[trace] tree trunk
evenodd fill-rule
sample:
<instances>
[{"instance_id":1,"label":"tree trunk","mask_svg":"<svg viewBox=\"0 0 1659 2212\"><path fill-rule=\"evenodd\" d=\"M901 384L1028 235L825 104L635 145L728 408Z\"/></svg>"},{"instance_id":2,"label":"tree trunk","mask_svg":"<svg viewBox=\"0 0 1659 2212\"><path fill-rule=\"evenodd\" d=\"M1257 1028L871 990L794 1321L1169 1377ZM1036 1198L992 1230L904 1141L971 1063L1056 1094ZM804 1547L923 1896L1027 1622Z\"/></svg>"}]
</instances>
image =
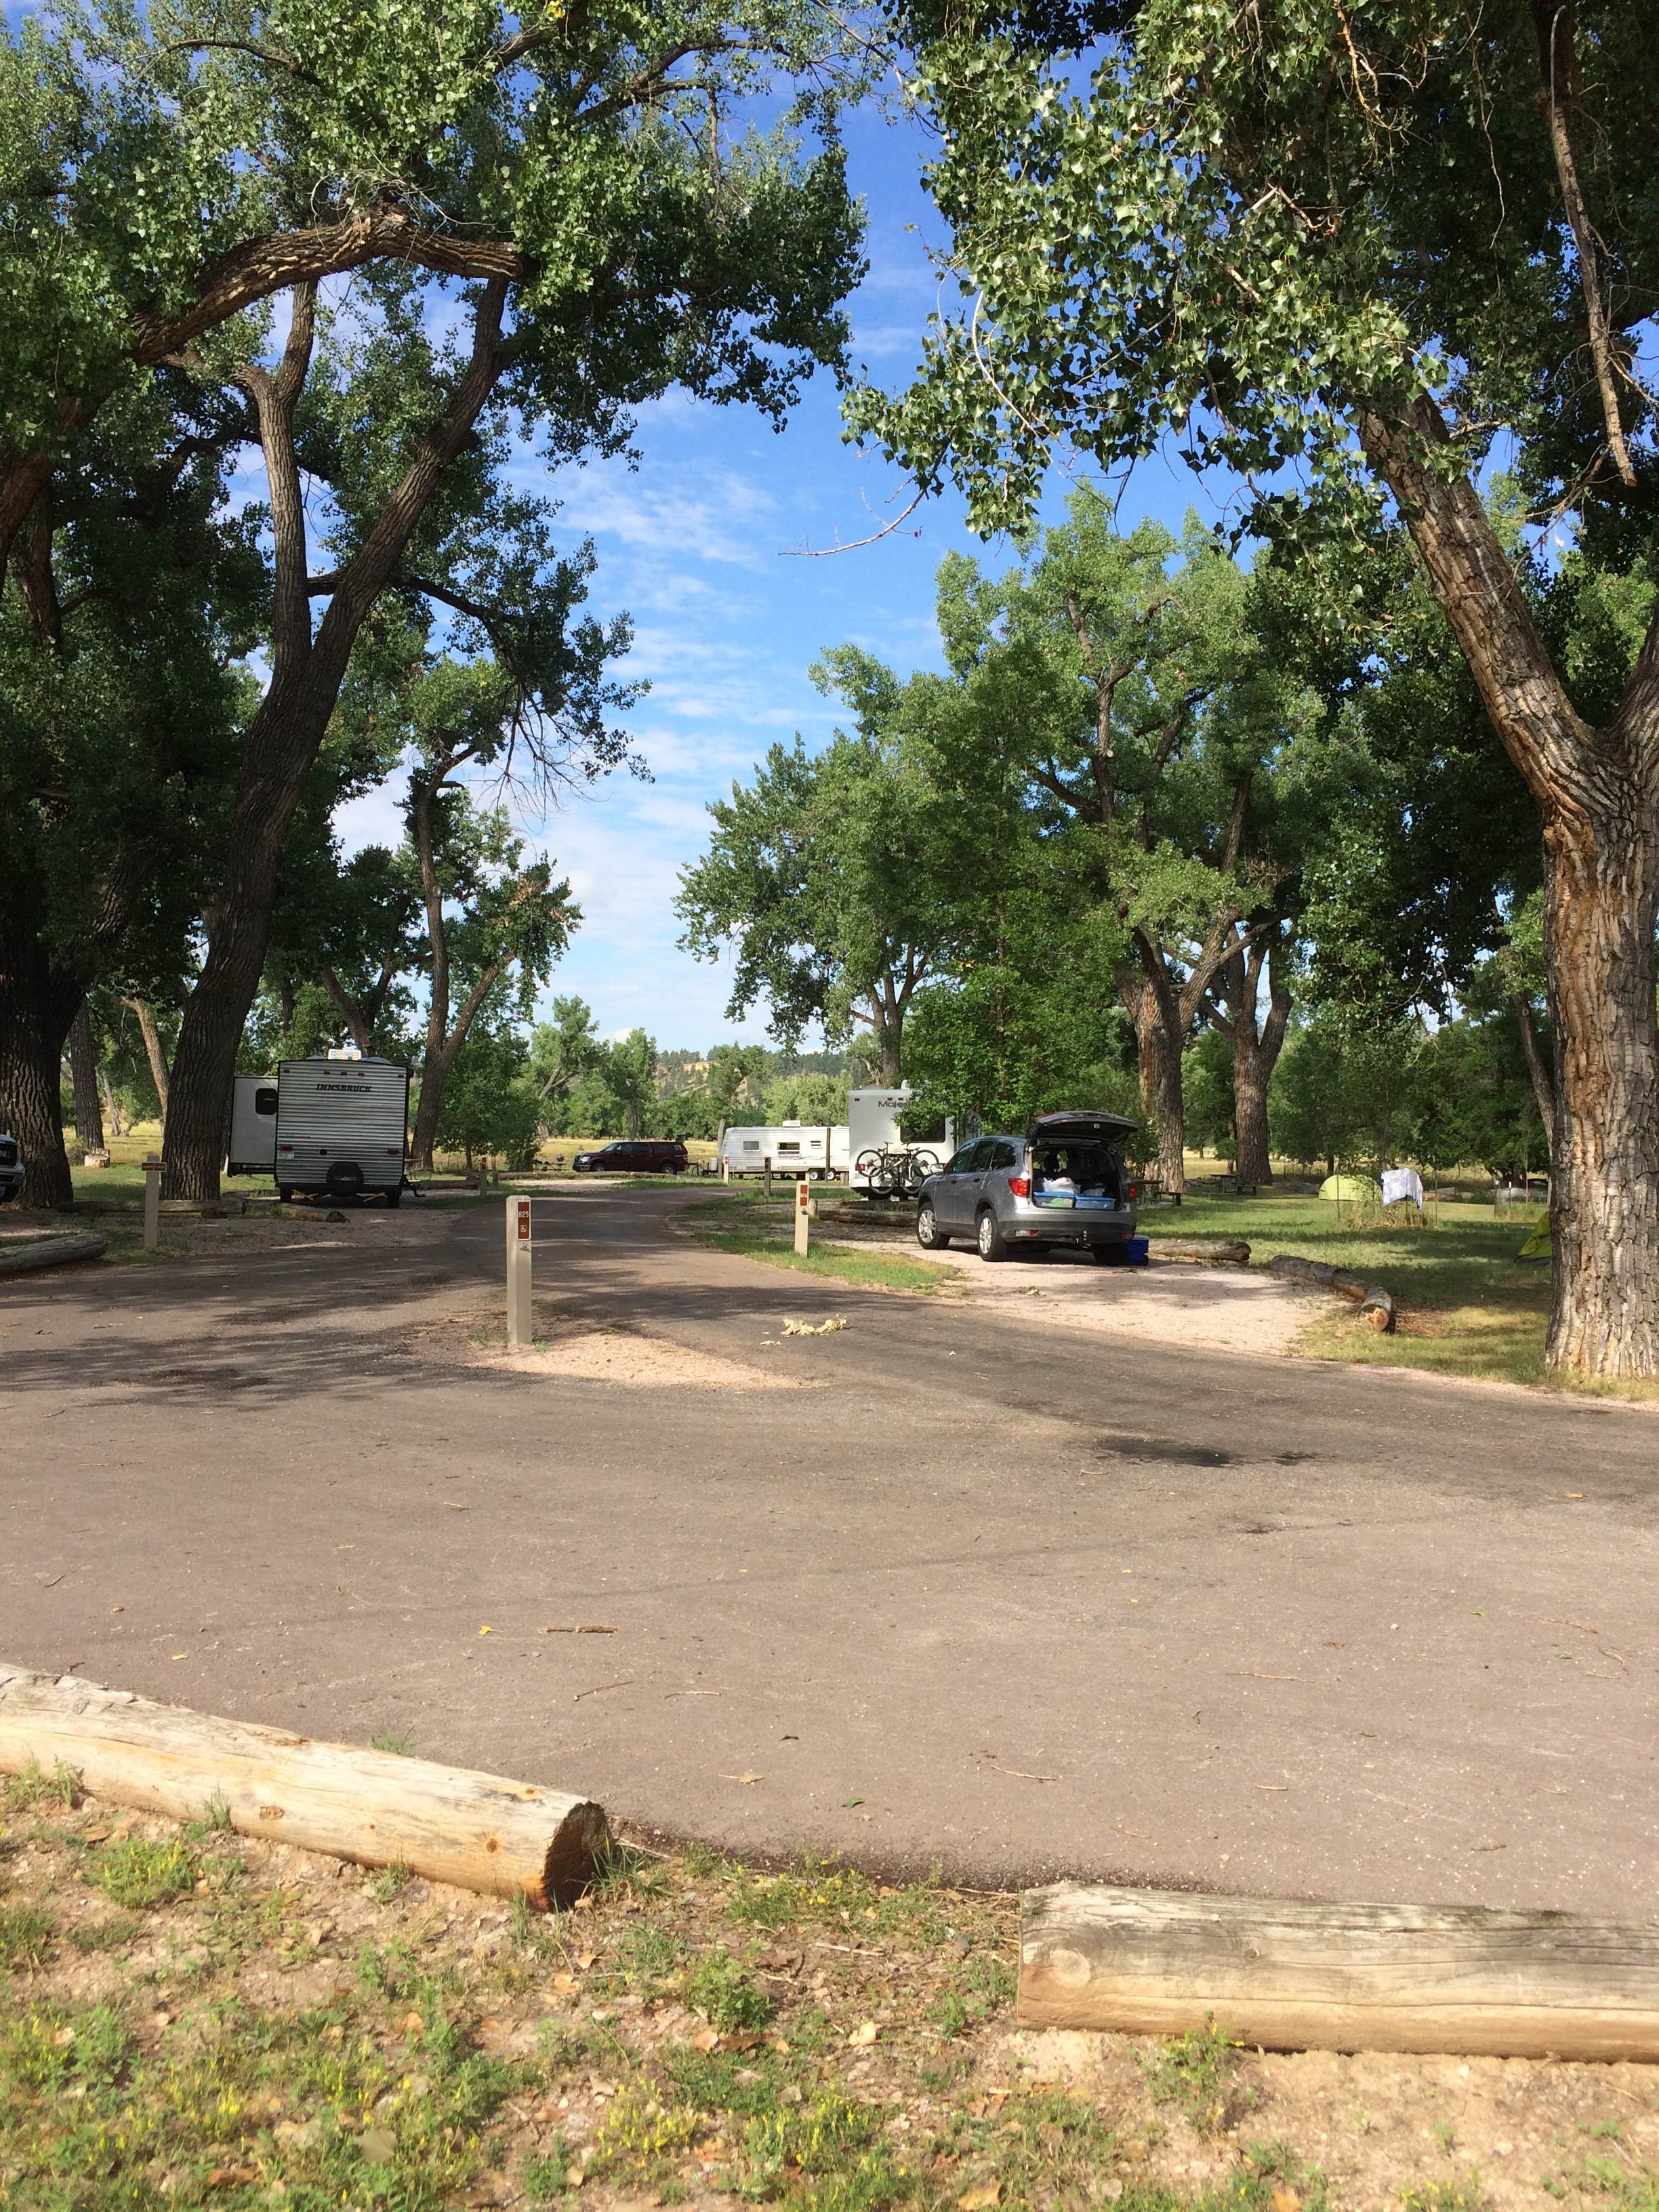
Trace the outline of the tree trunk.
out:
<instances>
[{"instance_id":1,"label":"tree trunk","mask_svg":"<svg viewBox=\"0 0 1659 2212\"><path fill-rule=\"evenodd\" d=\"M1586 1376L1659 1376L1659 1024L1656 1024L1654 929L1659 902L1659 611L1655 612L1613 721L1593 729L1573 708L1474 483L1437 471L1429 458L1450 435L1433 403L1420 394L1391 419L1361 410L1361 444L1398 501L1434 593L1476 683L1492 726L1535 798L1544 823L1546 953L1556 1070L1551 1212L1554 1272L1547 1364Z\"/></svg>"},{"instance_id":2,"label":"tree trunk","mask_svg":"<svg viewBox=\"0 0 1659 2212\"><path fill-rule=\"evenodd\" d=\"M372 1052L373 1023L363 1009L346 991L335 969L326 962L319 966L319 976L334 1003L357 1049L367 1058Z\"/></svg>"},{"instance_id":3,"label":"tree trunk","mask_svg":"<svg viewBox=\"0 0 1659 2212\"><path fill-rule=\"evenodd\" d=\"M1156 952L1143 945L1139 964L1120 977L1120 995L1130 1016L1137 1039L1139 1090L1144 1111L1158 1139L1157 1174L1163 1191L1178 1199L1184 1192L1184 1095L1182 1056L1188 1024L1183 1022L1177 998L1162 971L1162 963Z\"/></svg>"},{"instance_id":4,"label":"tree trunk","mask_svg":"<svg viewBox=\"0 0 1659 2212\"><path fill-rule=\"evenodd\" d=\"M26 1173L19 1200L27 1208L68 1208L74 1204L73 1182L64 1141L61 1110L61 1070L64 1048L76 1009L84 1000L83 988L52 970L37 937L27 932L0 939L0 1127L18 1139Z\"/></svg>"},{"instance_id":5,"label":"tree trunk","mask_svg":"<svg viewBox=\"0 0 1659 2212\"><path fill-rule=\"evenodd\" d=\"M1157 1175L1164 1192L1179 1197L1184 1191L1184 1097L1180 1042L1171 1039L1168 1007L1160 1005L1160 994L1144 975L1134 975L1121 989L1136 1033L1140 1097L1147 1120L1158 1138Z\"/></svg>"},{"instance_id":6,"label":"tree trunk","mask_svg":"<svg viewBox=\"0 0 1659 2212\"><path fill-rule=\"evenodd\" d=\"M100 1103L98 1073L88 1009L84 1000L70 1028L69 1042L76 1138L82 1150L103 1151L104 1135Z\"/></svg>"},{"instance_id":7,"label":"tree trunk","mask_svg":"<svg viewBox=\"0 0 1659 2212\"><path fill-rule=\"evenodd\" d=\"M1241 952L1225 967L1226 994L1234 1050L1235 1128L1237 1143L1235 1170L1240 1186L1260 1187L1272 1182L1267 1101L1271 1078L1284 1042L1292 1000L1283 974L1284 940L1275 938L1264 947L1270 999L1266 1016L1258 1023L1259 993L1264 949L1259 943L1249 955Z\"/></svg>"},{"instance_id":8,"label":"tree trunk","mask_svg":"<svg viewBox=\"0 0 1659 2212\"><path fill-rule=\"evenodd\" d=\"M158 1096L160 1118L165 1132L168 1116L170 1085L168 1067L153 1012L147 1001L130 996L122 1001L137 1018L153 1082Z\"/></svg>"},{"instance_id":9,"label":"tree trunk","mask_svg":"<svg viewBox=\"0 0 1659 2212\"><path fill-rule=\"evenodd\" d=\"M1547 1146L1553 1150L1554 1140L1555 1103L1553 1075L1540 1046L1530 999L1525 992L1516 991L1511 1000Z\"/></svg>"},{"instance_id":10,"label":"tree trunk","mask_svg":"<svg viewBox=\"0 0 1659 2212\"><path fill-rule=\"evenodd\" d=\"M433 1173L433 1155L444 1089L454 1054L433 1048L429 1042L423 1054L420 1092L410 1147L412 1165L418 1172Z\"/></svg>"},{"instance_id":11,"label":"tree trunk","mask_svg":"<svg viewBox=\"0 0 1659 2212\"><path fill-rule=\"evenodd\" d=\"M166 1196L206 1200L217 1195L224 1117L242 1032L264 967L283 846L333 711L357 635L393 573L447 470L462 449L501 371L501 327L508 282L496 276L484 286L474 311L472 353L444 412L428 429L349 563L333 580L326 612L313 639L303 495L294 442L294 413L309 366L315 286L298 286L288 347L275 373L249 363L238 374L256 402L265 459L275 544L271 683L249 729L225 870L215 900L202 975L186 1006L177 1050L162 1182Z\"/></svg>"},{"instance_id":12,"label":"tree trunk","mask_svg":"<svg viewBox=\"0 0 1659 2212\"><path fill-rule=\"evenodd\" d=\"M122 1111L106 1073L100 1067L98 1072L98 1081L103 1101L104 1113L111 1135L118 1139L125 1133Z\"/></svg>"},{"instance_id":13,"label":"tree trunk","mask_svg":"<svg viewBox=\"0 0 1659 2212\"><path fill-rule=\"evenodd\" d=\"M1547 826L1546 933L1556 1071L1551 1200L1555 1295L1547 1352L1548 1364L1593 1376L1659 1374L1659 1023L1656 1019L1655 923L1659 901L1659 809L1635 805L1633 793L1590 818L1561 816Z\"/></svg>"}]
</instances>

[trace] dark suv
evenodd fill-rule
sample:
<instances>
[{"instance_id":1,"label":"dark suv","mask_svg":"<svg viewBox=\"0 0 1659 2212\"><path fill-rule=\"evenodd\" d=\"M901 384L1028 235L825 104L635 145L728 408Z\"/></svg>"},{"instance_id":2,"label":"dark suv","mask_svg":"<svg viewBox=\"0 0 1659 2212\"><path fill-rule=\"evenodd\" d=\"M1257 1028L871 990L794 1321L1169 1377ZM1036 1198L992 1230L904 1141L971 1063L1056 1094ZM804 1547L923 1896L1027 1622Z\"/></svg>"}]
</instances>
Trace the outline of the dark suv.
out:
<instances>
[{"instance_id":1,"label":"dark suv","mask_svg":"<svg viewBox=\"0 0 1659 2212\"><path fill-rule=\"evenodd\" d=\"M1121 1261L1137 1226L1136 1187L1118 1149L1137 1124L1120 1115L1079 1111L1036 1115L1022 1135L984 1135L958 1151L940 1171L926 1178L918 1194L917 1241L929 1250L971 1239L986 1261L1002 1260L1020 1245L1083 1247L1103 1264Z\"/></svg>"},{"instance_id":2,"label":"dark suv","mask_svg":"<svg viewBox=\"0 0 1659 2212\"><path fill-rule=\"evenodd\" d=\"M579 1153L572 1162L574 1170L614 1174L681 1174L689 1168L689 1156L683 1140L676 1139L618 1140L593 1152Z\"/></svg>"}]
</instances>

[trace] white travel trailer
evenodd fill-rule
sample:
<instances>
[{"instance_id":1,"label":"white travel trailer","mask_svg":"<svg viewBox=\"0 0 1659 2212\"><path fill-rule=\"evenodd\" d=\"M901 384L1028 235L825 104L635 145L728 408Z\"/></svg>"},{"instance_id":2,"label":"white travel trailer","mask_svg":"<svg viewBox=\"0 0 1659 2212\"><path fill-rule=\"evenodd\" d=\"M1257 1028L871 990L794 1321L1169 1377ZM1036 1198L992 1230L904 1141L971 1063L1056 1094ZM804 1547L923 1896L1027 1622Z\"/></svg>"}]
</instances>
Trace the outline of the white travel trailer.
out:
<instances>
[{"instance_id":1,"label":"white travel trailer","mask_svg":"<svg viewBox=\"0 0 1659 2212\"><path fill-rule=\"evenodd\" d=\"M858 1172L855 1162L867 1152L919 1149L904 1144L901 1129L902 1115L915 1096L908 1086L901 1085L854 1090L848 1093L849 1122L829 1127L788 1122L773 1127L728 1127L722 1139L717 1162L730 1176L763 1175L769 1165L775 1175L816 1179L828 1174L844 1176L853 1188L868 1188L870 1176Z\"/></svg>"},{"instance_id":2,"label":"white travel trailer","mask_svg":"<svg viewBox=\"0 0 1659 2212\"><path fill-rule=\"evenodd\" d=\"M232 1171L270 1172L284 1201L297 1194L339 1200L380 1194L389 1206L399 1203L404 1182L410 1071L404 1064L365 1056L349 1048L281 1064L275 1078L236 1078L232 1104L229 1164Z\"/></svg>"},{"instance_id":3,"label":"white travel trailer","mask_svg":"<svg viewBox=\"0 0 1659 2212\"><path fill-rule=\"evenodd\" d=\"M769 1166L776 1176L818 1180L828 1175L844 1174L849 1166L847 1126L805 1125L794 1121L774 1126L728 1127L721 1140L716 1163L732 1176L763 1175Z\"/></svg>"},{"instance_id":4,"label":"white travel trailer","mask_svg":"<svg viewBox=\"0 0 1659 2212\"><path fill-rule=\"evenodd\" d=\"M226 1172L232 1176L273 1172L276 1162L276 1134L278 1099L277 1077L274 1074L234 1078Z\"/></svg>"}]
</instances>

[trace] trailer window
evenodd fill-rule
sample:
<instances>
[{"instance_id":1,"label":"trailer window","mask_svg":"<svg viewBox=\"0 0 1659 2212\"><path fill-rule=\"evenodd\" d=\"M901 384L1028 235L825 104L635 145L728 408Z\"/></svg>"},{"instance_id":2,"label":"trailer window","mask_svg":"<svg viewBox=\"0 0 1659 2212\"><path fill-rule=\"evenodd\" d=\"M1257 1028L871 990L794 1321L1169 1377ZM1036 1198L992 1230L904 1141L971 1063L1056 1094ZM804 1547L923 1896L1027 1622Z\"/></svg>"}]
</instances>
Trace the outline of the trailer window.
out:
<instances>
[{"instance_id":1,"label":"trailer window","mask_svg":"<svg viewBox=\"0 0 1659 2212\"><path fill-rule=\"evenodd\" d=\"M278 1094L275 1086L262 1086L255 1090L253 1099L253 1110L259 1115L275 1115L278 1107Z\"/></svg>"},{"instance_id":2,"label":"trailer window","mask_svg":"<svg viewBox=\"0 0 1659 2212\"><path fill-rule=\"evenodd\" d=\"M801 1149L799 1140L781 1141L777 1148L780 1154L793 1153L798 1154Z\"/></svg>"},{"instance_id":3,"label":"trailer window","mask_svg":"<svg viewBox=\"0 0 1659 2212\"><path fill-rule=\"evenodd\" d=\"M759 1140L744 1140L743 1150L746 1152L755 1152L760 1150Z\"/></svg>"}]
</instances>

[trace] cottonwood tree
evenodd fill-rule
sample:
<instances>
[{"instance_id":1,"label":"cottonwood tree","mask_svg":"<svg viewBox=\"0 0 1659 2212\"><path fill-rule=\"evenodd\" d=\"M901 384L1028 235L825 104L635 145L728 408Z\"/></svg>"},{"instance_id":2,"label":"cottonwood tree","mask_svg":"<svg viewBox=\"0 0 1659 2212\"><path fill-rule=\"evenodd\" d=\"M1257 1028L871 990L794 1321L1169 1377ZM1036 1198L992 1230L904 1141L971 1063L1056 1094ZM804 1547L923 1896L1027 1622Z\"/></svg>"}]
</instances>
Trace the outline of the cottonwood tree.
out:
<instances>
[{"instance_id":1,"label":"cottonwood tree","mask_svg":"<svg viewBox=\"0 0 1659 2212\"><path fill-rule=\"evenodd\" d=\"M623 443L630 408L674 386L783 415L805 372L842 363L847 334L839 303L856 277L858 226L833 134L838 103L860 81L838 22L806 0L673 0L645 11L600 3L514 15L474 0L423 15L387 0L298 0L226 8L188 3L164 10L96 9L32 15L0 52L0 175L12 210L0 238L15 336L0 366L0 564L34 528L58 471L104 410L164 371L246 394L267 477L273 571L267 691L249 726L173 1078L165 1186L179 1196L216 1188L221 1124L239 1039L264 966L283 843L364 621L396 585L434 501L477 439L525 428L550 461ZM434 332L426 389L355 382L374 465L337 495L331 569L311 566L299 439L326 285L350 275L410 349L417 325ZM264 317L279 294L288 298L274 348Z\"/></svg>"},{"instance_id":2,"label":"cottonwood tree","mask_svg":"<svg viewBox=\"0 0 1659 2212\"><path fill-rule=\"evenodd\" d=\"M1107 978L1136 1034L1143 1111L1158 1136L1159 1180L1177 1194L1184 1186L1183 1055L1195 1022L1225 975L1282 927L1295 902L1298 847L1340 787L1343 748L1329 744L1322 703L1265 649L1255 602L1271 586L1248 574L1194 526L1182 543L1153 524L1121 536L1101 494L1085 485L1073 495L1066 524L1045 533L1024 565L994 580L961 555L941 564L938 606L951 677L913 678L902 693L914 753L951 804L939 810L966 841L954 864L963 913L957 936L975 940L976 995L1003 969L1032 971L1000 949L1016 935L1107 964ZM1278 1039L1271 1024L1246 1047L1242 1020L1234 1030L1250 1099L1252 1077L1265 1085ZM1042 851L1041 867L1020 855L1022 838ZM1054 916L1035 919L1045 898L1061 902ZM1104 1029L1084 1063L1103 1056Z\"/></svg>"},{"instance_id":3,"label":"cottonwood tree","mask_svg":"<svg viewBox=\"0 0 1659 2212\"><path fill-rule=\"evenodd\" d=\"M538 1096L554 1119L558 1117L574 1089L602 1065L605 1051L591 1008L578 995L556 997L551 1003L551 1021L538 1024L529 1039L528 1071L536 1085Z\"/></svg>"},{"instance_id":4,"label":"cottonwood tree","mask_svg":"<svg viewBox=\"0 0 1659 2212\"><path fill-rule=\"evenodd\" d=\"M1389 511L1405 530L1501 741L1541 817L1555 1080L1552 1365L1589 1376L1659 1373L1659 1054L1653 943L1659 899L1659 623L1652 607L1655 398L1637 357L1659 284L1659 113L1651 97L1652 10L1607 0L1543 0L1472 11L1457 0L1397 0L1356 13L1304 0L1247 17L1200 0L1073 10L969 4L908 15L921 51L913 90L942 133L931 174L964 307L934 329L921 378L898 401L865 393L852 416L930 487L953 475L981 527L1025 520L1053 447L1067 440L1112 471L1135 461L1169 433L1194 462L1238 472L1245 526L1340 536ZM1498 440L1509 446L1534 517L1627 577L1634 638L1613 663L1584 669L1559 650L1481 491Z\"/></svg>"},{"instance_id":5,"label":"cottonwood tree","mask_svg":"<svg viewBox=\"0 0 1659 2212\"><path fill-rule=\"evenodd\" d=\"M839 732L820 753L808 756L801 742L773 747L750 781L708 809L715 826L705 857L684 871L675 907L688 926L682 942L700 957L714 959L732 946L737 958L727 1016L738 1020L763 997L772 1035L793 1047L814 1019L831 1040L844 1040L856 1021L866 1024L878 1048L882 1083L902 1080L904 1022L915 990L936 970L950 927L939 902L943 825L935 796L883 731L884 714L896 681L866 655L830 654L818 673L860 714L856 733Z\"/></svg>"},{"instance_id":6,"label":"cottonwood tree","mask_svg":"<svg viewBox=\"0 0 1659 2212\"><path fill-rule=\"evenodd\" d=\"M235 437L215 410L176 389L150 392L95 426L54 479L51 507L39 507L0 606L0 1115L24 1150L26 1204L67 1206L74 1199L58 1103L63 1049L89 988L107 979L137 1006L175 1000L189 966L189 933L206 884L204 854L224 817L247 699L240 659L255 637L259 567L246 525L222 512L228 458Z\"/></svg>"},{"instance_id":7,"label":"cottonwood tree","mask_svg":"<svg viewBox=\"0 0 1659 2212\"><path fill-rule=\"evenodd\" d=\"M527 1021L535 996L581 918L567 881L556 881L549 858L529 860L504 808L478 805L462 775L498 768L513 743L511 680L494 661L445 659L423 673L415 686L410 716L419 757L410 776L406 860L424 913L427 1013L411 1154L416 1166L430 1169L447 1076L480 1014L499 1003L511 1002Z\"/></svg>"}]
</instances>

